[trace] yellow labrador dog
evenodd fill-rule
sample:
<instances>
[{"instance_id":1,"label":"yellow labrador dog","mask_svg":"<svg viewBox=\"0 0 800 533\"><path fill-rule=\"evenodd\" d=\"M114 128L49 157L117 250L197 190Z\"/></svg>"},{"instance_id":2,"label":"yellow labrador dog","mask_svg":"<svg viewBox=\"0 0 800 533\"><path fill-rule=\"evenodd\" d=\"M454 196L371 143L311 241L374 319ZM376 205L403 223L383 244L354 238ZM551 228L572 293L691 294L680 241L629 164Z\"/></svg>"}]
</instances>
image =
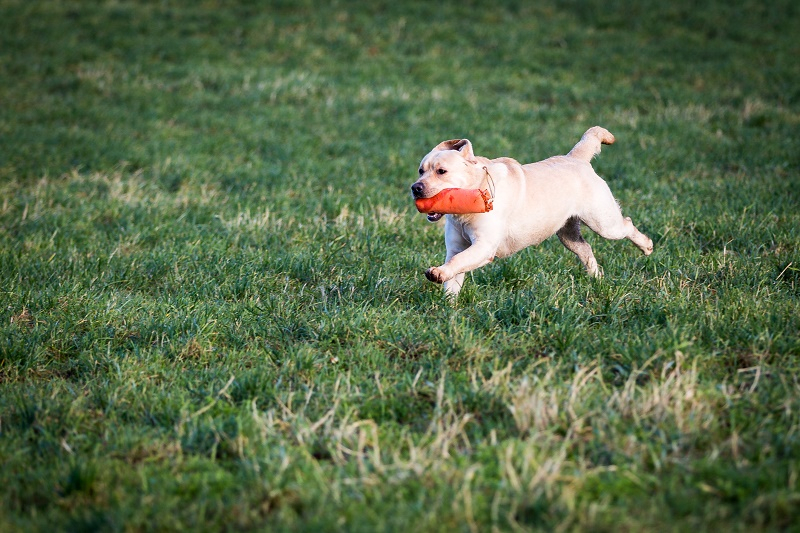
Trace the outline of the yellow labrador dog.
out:
<instances>
[{"instance_id":1,"label":"yellow labrador dog","mask_svg":"<svg viewBox=\"0 0 800 533\"><path fill-rule=\"evenodd\" d=\"M464 139L443 141L423 158L419 167L419 178L411 187L413 198L430 198L445 188L494 189L493 211L483 213L446 216L445 229L446 257L444 265L429 268L424 274L431 281L443 284L447 294L454 297L460 292L466 273L487 264L496 257L505 257L557 234L562 243L579 258L590 275L600 278L602 274L591 248L581 235L581 222L606 239L630 239L646 256L653 252L653 241L635 228L629 217L623 217L620 208L605 181L594 172L590 160L600 152L601 144L613 144L614 136L604 128L596 126L586 131L580 140L566 156L555 156L542 161L523 165L510 158L489 159L474 155L471 141ZM428 218L432 223L443 217L441 213L429 213Z\"/></svg>"}]
</instances>

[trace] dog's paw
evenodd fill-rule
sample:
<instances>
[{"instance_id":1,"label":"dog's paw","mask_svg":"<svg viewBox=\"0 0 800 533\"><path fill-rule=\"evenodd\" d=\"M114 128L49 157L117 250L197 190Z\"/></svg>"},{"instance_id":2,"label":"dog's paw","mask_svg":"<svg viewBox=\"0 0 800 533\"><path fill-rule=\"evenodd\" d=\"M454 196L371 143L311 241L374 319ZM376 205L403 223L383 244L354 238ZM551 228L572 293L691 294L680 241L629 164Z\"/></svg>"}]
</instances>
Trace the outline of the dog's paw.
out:
<instances>
[{"instance_id":1,"label":"dog's paw","mask_svg":"<svg viewBox=\"0 0 800 533\"><path fill-rule=\"evenodd\" d=\"M445 275L443 271L438 267L432 267L426 270L425 275L428 280L435 283L441 284L448 280Z\"/></svg>"}]
</instances>

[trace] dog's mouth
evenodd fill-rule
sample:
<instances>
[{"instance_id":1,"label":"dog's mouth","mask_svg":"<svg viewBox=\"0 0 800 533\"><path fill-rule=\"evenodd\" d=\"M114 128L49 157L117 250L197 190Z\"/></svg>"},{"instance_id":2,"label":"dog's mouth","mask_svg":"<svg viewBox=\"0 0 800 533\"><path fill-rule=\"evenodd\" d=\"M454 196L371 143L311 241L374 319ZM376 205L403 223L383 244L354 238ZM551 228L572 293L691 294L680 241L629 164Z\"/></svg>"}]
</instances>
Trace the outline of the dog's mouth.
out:
<instances>
[{"instance_id":1,"label":"dog's mouth","mask_svg":"<svg viewBox=\"0 0 800 533\"><path fill-rule=\"evenodd\" d=\"M417 208L421 213L431 206L425 205L427 201L434 196L424 196L424 191L414 191L412 195L414 197ZM425 214L427 215L428 222L436 222L440 220L444 215L443 213L429 212Z\"/></svg>"}]
</instances>

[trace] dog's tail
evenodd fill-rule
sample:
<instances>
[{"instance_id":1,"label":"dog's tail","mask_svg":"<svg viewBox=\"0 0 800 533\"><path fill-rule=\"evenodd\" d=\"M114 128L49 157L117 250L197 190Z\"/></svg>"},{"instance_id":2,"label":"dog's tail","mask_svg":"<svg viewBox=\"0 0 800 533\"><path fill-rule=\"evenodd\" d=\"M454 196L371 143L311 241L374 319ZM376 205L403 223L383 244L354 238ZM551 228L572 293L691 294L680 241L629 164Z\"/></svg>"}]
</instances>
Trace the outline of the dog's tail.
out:
<instances>
[{"instance_id":1,"label":"dog's tail","mask_svg":"<svg viewBox=\"0 0 800 533\"><path fill-rule=\"evenodd\" d=\"M567 155L587 162L591 161L593 157L599 154L601 150L601 144L612 144L615 140L614 136L607 130L599 126L593 126L585 132L580 140Z\"/></svg>"}]
</instances>

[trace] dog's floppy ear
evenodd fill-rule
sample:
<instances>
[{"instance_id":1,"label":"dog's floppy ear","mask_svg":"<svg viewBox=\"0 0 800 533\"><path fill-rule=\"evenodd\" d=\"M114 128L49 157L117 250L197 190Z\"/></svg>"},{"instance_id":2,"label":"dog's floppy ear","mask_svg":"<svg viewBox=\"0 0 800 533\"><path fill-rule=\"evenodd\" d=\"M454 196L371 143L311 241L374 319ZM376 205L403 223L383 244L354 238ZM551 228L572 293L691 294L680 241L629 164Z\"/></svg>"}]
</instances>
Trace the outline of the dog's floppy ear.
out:
<instances>
[{"instance_id":1,"label":"dog's floppy ear","mask_svg":"<svg viewBox=\"0 0 800 533\"><path fill-rule=\"evenodd\" d=\"M454 150L459 151L464 158L470 161L474 161L474 155L471 142L467 139L453 139L442 142L434 149L438 151L449 150Z\"/></svg>"}]
</instances>

